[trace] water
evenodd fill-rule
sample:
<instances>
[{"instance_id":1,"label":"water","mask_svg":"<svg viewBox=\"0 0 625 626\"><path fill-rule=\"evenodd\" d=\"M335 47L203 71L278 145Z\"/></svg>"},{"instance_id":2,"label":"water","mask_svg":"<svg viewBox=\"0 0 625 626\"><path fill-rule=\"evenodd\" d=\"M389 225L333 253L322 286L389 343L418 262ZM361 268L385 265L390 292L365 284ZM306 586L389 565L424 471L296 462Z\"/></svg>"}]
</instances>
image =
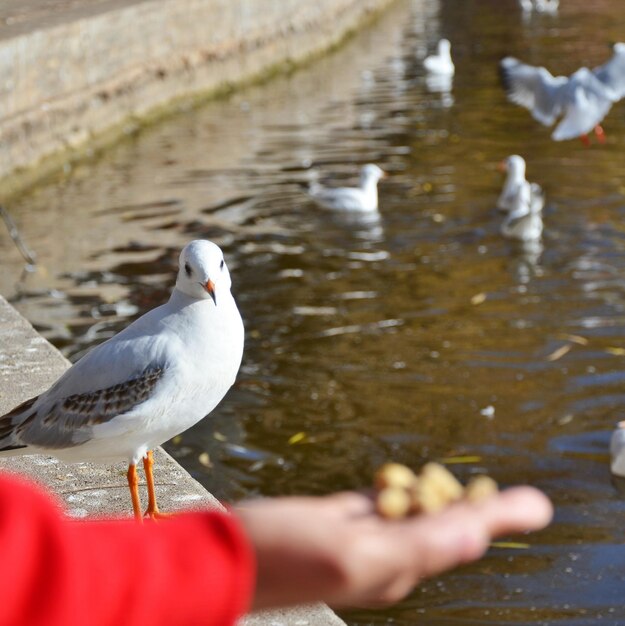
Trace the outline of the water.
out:
<instances>
[{"instance_id":1,"label":"water","mask_svg":"<svg viewBox=\"0 0 625 626\"><path fill-rule=\"evenodd\" d=\"M508 53L564 74L608 59L607 41L623 39L625 20L619 0L565 1L558 17L538 16L524 21L512 0L400 1L375 25L311 66L182 114L127 138L123 143L19 199L9 207L24 237L40 258L37 272L21 277L23 261L5 233L0 231L1 290L40 331L73 359L168 297L179 248L190 238L210 237L224 247L247 330L244 362L236 387L211 418L166 446L182 464L219 497L233 499L259 494L320 493L369 485L374 468L389 458L418 468L426 460L462 455L478 456L480 461L454 466L461 479L485 470L504 485L529 482L545 490L558 506L555 523L546 531L526 538L530 549L493 549L484 561L426 583L395 609L345 613L349 624L624 624L623 503L608 473L607 447L611 428L624 414L625 280L625 188L622 149L625 138L623 104L617 104L604 123L609 144L587 148L575 141L558 144L524 111L505 102L495 64ZM548 198L543 251L522 251L498 236L500 217L493 207L502 182L495 164L513 152L527 157L529 178L543 184ZM300 188L315 175L338 184L355 180L360 164L376 162L392 175L380 185L381 213L379 220L352 219L315 208ZM442 35L451 39L457 72L451 95L428 91L420 60Z\"/></svg>"}]
</instances>

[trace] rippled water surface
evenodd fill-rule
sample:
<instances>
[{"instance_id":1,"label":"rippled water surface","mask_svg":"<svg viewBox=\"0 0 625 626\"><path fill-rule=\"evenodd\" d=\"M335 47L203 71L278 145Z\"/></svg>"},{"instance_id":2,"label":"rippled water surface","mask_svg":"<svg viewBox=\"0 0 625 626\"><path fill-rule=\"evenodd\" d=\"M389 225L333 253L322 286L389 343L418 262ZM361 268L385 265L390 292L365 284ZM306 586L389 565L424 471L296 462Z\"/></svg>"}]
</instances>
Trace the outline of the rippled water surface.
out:
<instances>
[{"instance_id":1,"label":"rippled water surface","mask_svg":"<svg viewBox=\"0 0 625 626\"><path fill-rule=\"evenodd\" d=\"M344 616L352 624L625 624L624 505L609 475L606 451L611 428L625 414L625 155L625 107L618 103L605 121L608 144L556 143L525 111L507 103L497 80L497 60L508 53L567 75L583 64L593 66L609 58L608 41L625 40L625 17L621 0L563 0L560 15L523 19L513 0L400 0L374 25L310 66L179 115L129 137L111 151L75 168L8 206L23 236L40 260L36 272L22 275L23 260L4 231L0 231L1 292L49 338L73 359L169 296L179 249L189 238L210 237L224 247L246 326L246 351L238 383L212 417L167 446L180 462L220 497L232 499L258 494L315 493L367 485L375 467L389 458L417 467L426 460L460 455L480 458L454 467L461 479L485 470L504 485L528 481L547 491L557 505L556 523L547 531L527 538L529 549L493 549L484 561L425 584L401 605L383 612L355 611ZM494 165L511 152L527 157L529 178L543 184L547 197L544 249L524 251L501 239L494 203L503 180ZM376 162L391 174L380 186L380 219L360 219L317 209L301 190L313 176L336 184L354 181L361 163ZM420 61L441 35L451 39L457 71L451 94L429 91Z\"/></svg>"}]
</instances>

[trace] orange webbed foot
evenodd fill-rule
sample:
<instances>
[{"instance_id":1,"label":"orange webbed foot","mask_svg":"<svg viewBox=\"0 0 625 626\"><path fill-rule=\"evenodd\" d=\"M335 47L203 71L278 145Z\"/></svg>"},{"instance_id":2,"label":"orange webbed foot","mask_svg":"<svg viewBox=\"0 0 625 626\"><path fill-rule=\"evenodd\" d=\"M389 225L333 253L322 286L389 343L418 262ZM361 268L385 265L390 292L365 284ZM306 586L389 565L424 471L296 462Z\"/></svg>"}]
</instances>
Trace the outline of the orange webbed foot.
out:
<instances>
[{"instance_id":1,"label":"orange webbed foot","mask_svg":"<svg viewBox=\"0 0 625 626\"><path fill-rule=\"evenodd\" d=\"M155 510L150 510L149 508L145 510L144 518L150 519L155 521L167 519L173 517L176 513L168 513L162 512L157 509Z\"/></svg>"}]
</instances>

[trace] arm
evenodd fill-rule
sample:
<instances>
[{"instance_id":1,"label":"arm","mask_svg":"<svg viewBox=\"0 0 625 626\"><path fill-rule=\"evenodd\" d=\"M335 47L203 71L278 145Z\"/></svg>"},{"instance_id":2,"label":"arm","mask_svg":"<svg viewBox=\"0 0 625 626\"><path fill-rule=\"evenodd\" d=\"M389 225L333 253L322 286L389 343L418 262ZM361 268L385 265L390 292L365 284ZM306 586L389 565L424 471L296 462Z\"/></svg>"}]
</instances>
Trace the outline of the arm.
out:
<instances>
[{"instance_id":1,"label":"arm","mask_svg":"<svg viewBox=\"0 0 625 626\"><path fill-rule=\"evenodd\" d=\"M406 596L422 578L431 577L464 563L478 559L484 554L492 538L499 535L542 528L551 520L552 505L541 492L529 487L509 489L478 504L458 503L439 514L417 516L400 521L387 521L374 514L371 499L355 493L345 493L323 498L286 498L274 500L261 500L241 505L236 511L255 547L258 571L254 607L260 608L322 600L334 606L377 605L395 602Z\"/></svg>"},{"instance_id":2,"label":"arm","mask_svg":"<svg viewBox=\"0 0 625 626\"><path fill-rule=\"evenodd\" d=\"M0 588L5 590L0 608L0 625L5 626L28 624L32 626L112 626L143 623L155 626L198 624L217 626L232 624L248 607L253 585L253 559L250 547L235 518L218 513L183 514L162 523L137 524L131 520L76 522L65 519L55 504L45 495L26 482L5 475L0 477Z\"/></svg>"},{"instance_id":3,"label":"arm","mask_svg":"<svg viewBox=\"0 0 625 626\"><path fill-rule=\"evenodd\" d=\"M254 562L250 541L254 548L257 567L254 609L322 600L338 606L389 603L403 598L419 580L481 557L493 535L542 528L551 519L551 505L544 495L531 488L513 488L479 504L456 504L444 512L391 523L375 515L370 498L353 492L320 498L286 498L262 500L241 505L232 517L218 513L181 514L165 522L141 525L129 520L68 522L49 498L21 480L0 476L0 589L10 589L0 608L0 625L61 626L83 625L98 626L148 622L150 626L196 624L227 626L247 610L253 592Z\"/></svg>"}]
</instances>

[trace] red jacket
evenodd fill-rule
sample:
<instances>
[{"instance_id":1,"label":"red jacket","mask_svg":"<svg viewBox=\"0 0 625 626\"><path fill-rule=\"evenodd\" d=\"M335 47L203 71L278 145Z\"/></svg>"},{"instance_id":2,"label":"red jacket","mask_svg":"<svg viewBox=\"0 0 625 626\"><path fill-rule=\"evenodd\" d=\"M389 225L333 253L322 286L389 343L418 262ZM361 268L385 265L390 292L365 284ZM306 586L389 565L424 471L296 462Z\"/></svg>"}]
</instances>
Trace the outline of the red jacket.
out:
<instances>
[{"instance_id":1,"label":"red jacket","mask_svg":"<svg viewBox=\"0 0 625 626\"><path fill-rule=\"evenodd\" d=\"M249 608L254 582L254 563L252 549L236 519L223 514L211 512L181 514L163 522L139 524L131 520L71 521L64 517L57 504L37 488L17 477L0 474L0 626L170 626L174 625L229 626Z\"/></svg>"}]
</instances>

